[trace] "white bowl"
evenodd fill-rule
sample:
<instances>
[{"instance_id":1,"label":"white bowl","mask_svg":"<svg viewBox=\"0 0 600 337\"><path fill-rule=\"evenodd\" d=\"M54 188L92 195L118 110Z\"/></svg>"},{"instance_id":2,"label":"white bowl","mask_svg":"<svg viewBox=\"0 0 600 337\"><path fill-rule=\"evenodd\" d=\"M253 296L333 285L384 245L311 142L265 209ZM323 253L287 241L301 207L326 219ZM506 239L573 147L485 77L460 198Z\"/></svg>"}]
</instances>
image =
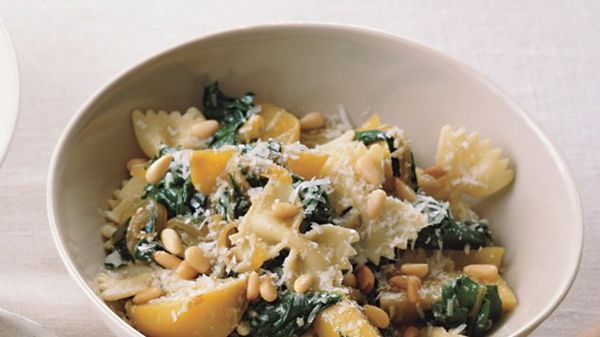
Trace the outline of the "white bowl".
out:
<instances>
[{"instance_id":1,"label":"white bowl","mask_svg":"<svg viewBox=\"0 0 600 337\"><path fill-rule=\"evenodd\" d=\"M1 19L0 20L0 164L1 164L8 148L13 132L17 117L19 98L19 79L17 62L16 58L9 35Z\"/></svg>"},{"instance_id":2,"label":"white bowl","mask_svg":"<svg viewBox=\"0 0 600 337\"><path fill-rule=\"evenodd\" d=\"M182 110L192 105L201 106L202 85L218 79L225 92L237 95L252 89L262 101L273 102L299 114L313 110L334 113L338 104L344 104L353 122L361 122L365 111L378 112L384 121L402 126L411 138L418 164L425 166L433 161L439 130L443 124L450 123L476 130L502 148L515 166L517 175L511 188L479 206L478 210L489 219L497 241L506 247L505 276L518 296L519 305L494 331L493 336L519 336L528 334L553 311L566 294L577 272L582 248L582 214L576 186L565 161L545 134L516 104L488 80L469 68L439 53L407 40L381 32L352 27L320 24L277 24L239 29L198 39L152 58L120 76L95 94L77 113L68 125L57 145L50 168L47 195L49 217L55 242L66 267L111 330L119 336L142 336L111 311L93 291L93 281L102 264L104 255L98 231L103 218L100 212L112 191L126 175L124 164L127 159L141 154L134 137L130 116L134 108Z\"/></svg>"}]
</instances>

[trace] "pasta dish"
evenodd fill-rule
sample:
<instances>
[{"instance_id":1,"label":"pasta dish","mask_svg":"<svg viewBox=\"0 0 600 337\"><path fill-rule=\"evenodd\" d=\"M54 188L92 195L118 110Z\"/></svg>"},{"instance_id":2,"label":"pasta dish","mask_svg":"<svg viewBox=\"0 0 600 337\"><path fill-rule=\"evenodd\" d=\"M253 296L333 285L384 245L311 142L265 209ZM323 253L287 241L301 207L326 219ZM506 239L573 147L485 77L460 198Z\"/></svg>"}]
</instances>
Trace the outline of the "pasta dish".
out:
<instances>
[{"instance_id":1,"label":"pasta dish","mask_svg":"<svg viewBox=\"0 0 600 337\"><path fill-rule=\"evenodd\" d=\"M270 337L483 336L518 304L515 296L501 274L504 248L495 243L489 225L470 206L508 186L515 176L501 150L474 132L451 126L442 127L433 166L421 167L415 163L409 140L402 128L382 122L374 113L357 127L352 126L341 107L338 115L328 116L315 111L299 117L274 104L256 101L252 92L235 98L225 95L216 82L204 87L202 110L191 106L186 112L132 111L132 129L144 156L127 161L128 178L114 192L105 211L106 222L101 228L106 256L102 272L97 276L97 291L106 304L144 335L215 337L240 336Z\"/></svg>"}]
</instances>

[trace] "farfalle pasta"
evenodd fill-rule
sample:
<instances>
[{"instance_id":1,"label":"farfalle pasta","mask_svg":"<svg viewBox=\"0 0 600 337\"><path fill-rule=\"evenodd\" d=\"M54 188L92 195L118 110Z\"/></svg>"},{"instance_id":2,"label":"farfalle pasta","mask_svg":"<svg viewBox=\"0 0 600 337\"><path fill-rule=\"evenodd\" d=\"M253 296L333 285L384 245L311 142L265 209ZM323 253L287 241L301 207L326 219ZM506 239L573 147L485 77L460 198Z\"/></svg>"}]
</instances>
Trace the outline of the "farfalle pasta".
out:
<instances>
[{"instance_id":1,"label":"farfalle pasta","mask_svg":"<svg viewBox=\"0 0 600 337\"><path fill-rule=\"evenodd\" d=\"M133 111L132 116L132 120L135 133L139 146L148 157L152 157L158 154L161 145L174 146L179 145L189 147L196 145L200 145L201 141L193 136L192 125L197 122L205 119L203 115L197 108L192 107L182 114L176 110L172 112L147 110L145 113L140 110Z\"/></svg>"},{"instance_id":2,"label":"farfalle pasta","mask_svg":"<svg viewBox=\"0 0 600 337\"><path fill-rule=\"evenodd\" d=\"M514 179L514 171L508 167L509 162L507 158L503 158L501 149L491 147L491 140L481 139L477 132L468 133L464 128L456 128L446 125L441 129L436 157L436 170L425 172L421 171L422 188L429 194L439 199L450 201L454 213L460 218L466 218L474 216L468 205L463 202L461 198L463 194L475 197L486 197L496 192L509 184Z\"/></svg>"},{"instance_id":3,"label":"farfalle pasta","mask_svg":"<svg viewBox=\"0 0 600 337\"><path fill-rule=\"evenodd\" d=\"M122 224L129 219L137 207L136 207L141 198L144 193L144 189L146 182L144 178L135 176L132 176L131 178L123 182L121 189L116 189L113 193L114 198L107 201L111 209L105 212L107 218L117 224Z\"/></svg>"},{"instance_id":4,"label":"farfalle pasta","mask_svg":"<svg viewBox=\"0 0 600 337\"><path fill-rule=\"evenodd\" d=\"M383 123L375 114L354 130L341 106L332 118L315 111L300 117L272 103L256 103L251 92L236 98L225 95L216 82L205 86L202 108L189 108L185 113L135 110L132 114L132 129L146 158L133 158L126 163L130 177L115 190L104 213L108 222L101 228L106 254L104 269L97 277L97 293L119 315L146 336L175 336L340 337L413 335L418 336L483 336L502 316L517 305L516 297L500 273L504 248L495 245L487 221L479 217L463 196L482 199L503 189L515 178L507 158L476 134L446 126L441 132L435 165L421 168L415 163L406 133L399 127Z\"/></svg>"}]
</instances>

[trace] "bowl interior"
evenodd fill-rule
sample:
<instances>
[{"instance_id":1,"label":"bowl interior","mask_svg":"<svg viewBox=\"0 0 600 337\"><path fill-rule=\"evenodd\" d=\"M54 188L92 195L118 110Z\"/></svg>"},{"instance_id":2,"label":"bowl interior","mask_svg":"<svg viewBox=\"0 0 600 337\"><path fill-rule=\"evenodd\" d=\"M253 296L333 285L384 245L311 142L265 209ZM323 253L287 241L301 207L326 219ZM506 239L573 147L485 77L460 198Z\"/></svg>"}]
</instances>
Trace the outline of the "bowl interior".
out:
<instances>
[{"instance_id":1,"label":"bowl interior","mask_svg":"<svg viewBox=\"0 0 600 337\"><path fill-rule=\"evenodd\" d=\"M111 193L126 176L125 161L141 154L135 141L130 119L132 108L146 108L182 111L191 105L200 106L203 85L217 79L226 93L239 94L251 89L261 101L273 102L299 114L314 110L335 114L339 104L343 104L355 125L365 119L365 112L378 112L385 122L398 124L411 138L418 166L426 166L432 163L441 126L448 123L476 131L503 149L516 169L516 179L511 188L478 205L478 210L489 220L497 242L506 247L505 275L517 294L520 304L495 331L493 336L510 336L520 334L540 323L566 292L576 272L581 248L581 217L576 191L568 170L548 140L517 107L491 84L469 69L435 52L393 36L353 28L316 25L281 25L246 29L220 34L193 42L154 58L129 72L103 90L83 108L67 129L56 151L50 175L49 208L57 242L67 265L90 296L94 278L102 265L103 257L99 229L104 220L101 214ZM98 297L92 297L96 304L103 305ZM132 330L122 326L123 331L133 335Z\"/></svg>"}]
</instances>

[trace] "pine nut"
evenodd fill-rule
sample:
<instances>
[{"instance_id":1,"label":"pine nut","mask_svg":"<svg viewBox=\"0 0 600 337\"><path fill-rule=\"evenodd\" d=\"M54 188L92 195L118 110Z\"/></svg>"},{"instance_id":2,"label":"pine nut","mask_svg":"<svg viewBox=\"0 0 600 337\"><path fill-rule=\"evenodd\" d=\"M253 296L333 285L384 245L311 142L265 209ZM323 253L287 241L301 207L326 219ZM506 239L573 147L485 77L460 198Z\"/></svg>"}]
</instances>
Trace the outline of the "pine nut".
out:
<instances>
[{"instance_id":1,"label":"pine nut","mask_svg":"<svg viewBox=\"0 0 600 337\"><path fill-rule=\"evenodd\" d=\"M167 172L173 157L171 154L166 154L155 161L149 166L146 172L145 177L147 182L151 184L155 184L161 180Z\"/></svg>"},{"instance_id":2,"label":"pine nut","mask_svg":"<svg viewBox=\"0 0 600 337\"><path fill-rule=\"evenodd\" d=\"M370 293L373 290L375 281L374 275L370 268L365 265L359 266L356 271L356 274L358 286L361 291L366 294Z\"/></svg>"},{"instance_id":3,"label":"pine nut","mask_svg":"<svg viewBox=\"0 0 600 337\"><path fill-rule=\"evenodd\" d=\"M319 129L324 127L326 123L326 121L324 117L320 112L315 111L307 114L300 118L301 131L302 130L312 130Z\"/></svg>"},{"instance_id":4,"label":"pine nut","mask_svg":"<svg viewBox=\"0 0 600 337\"><path fill-rule=\"evenodd\" d=\"M370 184L376 185L380 185L383 180L383 176L381 168L380 168L372 157L368 155L364 155L356 161L355 168L358 175Z\"/></svg>"},{"instance_id":5,"label":"pine nut","mask_svg":"<svg viewBox=\"0 0 600 337\"><path fill-rule=\"evenodd\" d=\"M254 271L249 274L247 283L246 298L251 301L255 300L258 298L259 294L259 278L258 273Z\"/></svg>"},{"instance_id":6,"label":"pine nut","mask_svg":"<svg viewBox=\"0 0 600 337\"><path fill-rule=\"evenodd\" d=\"M154 287L150 287L143 290L135 295L132 300L133 304L140 305L140 304L144 304L148 302L153 299L160 297L162 293L161 289Z\"/></svg>"},{"instance_id":7,"label":"pine nut","mask_svg":"<svg viewBox=\"0 0 600 337\"><path fill-rule=\"evenodd\" d=\"M144 165L148 162L147 161L146 159L138 158L133 158L127 161L126 165L128 172L131 172L133 167L139 165Z\"/></svg>"},{"instance_id":8,"label":"pine nut","mask_svg":"<svg viewBox=\"0 0 600 337\"><path fill-rule=\"evenodd\" d=\"M405 182L398 178L394 178L394 187L396 195L401 199L410 202L414 202L416 199L416 194L412 189L410 186L408 186Z\"/></svg>"},{"instance_id":9,"label":"pine nut","mask_svg":"<svg viewBox=\"0 0 600 337\"><path fill-rule=\"evenodd\" d=\"M110 223L107 223L102 227L101 232L102 236L106 239L111 239L114 233L116 232L117 228L114 224Z\"/></svg>"},{"instance_id":10,"label":"pine nut","mask_svg":"<svg viewBox=\"0 0 600 337\"><path fill-rule=\"evenodd\" d=\"M378 328L383 329L387 328L390 323L390 319L388 314L382 309L376 306L370 305L364 305L364 313L367 318L372 325Z\"/></svg>"},{"instance_id":11,"label":"pine nut","mask_svg":"<svg viewBox=\"0 0 600 337\"><path fill-rule=\"evenodd\" d=\"M219 129L219 125L218 121L214 120L205 120L194 124L191 128L192 134L196 137L200 139L205 139L210 137Z\"/></svg>"},{"instance_id":12,"label":"pine nut","mask_svg":"<svg viewBox=\"0 0 600 337\"><path fill-rule=\"evenodd\" d=\"M372 219L377 218L381 215L384 208L385 203L387 195L386 192L381 189L378 189L373 191L367 196L365 213L368 219Z\"/></svg>"},{"instance_id":13,"label":"pine nut","mask_svg":"<svg viewBox=\"0 0 600 337\"><path fill-rule=\"evenodd\" d=\"M420 297L419 292L421 285L421 279L415 276L409 275L408 277L406 290L408 298L411 303L416 303L420 301Z\"/></svg>"},{"instance_id":14,"label":"pine nut","mask_svg":"<svg viewBox=\"0 0 600 337\"><path fill-rule=\"evenodd\" d=\"M348 273L344 275L342 283L345 286L353 288L357 288L357 279L354 273Z\"/></svg>"},{"instance_id":15,"label":"pine nut","mask_svg":"<svg viewBox=\"0 0 600 337\"><path fill-rule=\"evenodd\" d=\"M181 260L181 259L164 251L156 251L153 256L155 262L161 266L166 269L175 269L180 264Z\"/></svg>"},{"instance_id":16,"label":"pine nut","mask_svg":"<svg viewBox=\"0 0 600 337\"><path fill-rule=\"evenodd\" d=\"M277 290L271 277L267 275L264 276L260 278L259 287L259 292L261 297L267 302L272 302L276 300L278 296Z\"/></svg>"},{"instance_id":17,"label":"pine nut","mask_svg":"<svg viewBox=\"0 0 600 337\"><path fill-rule=\"evenodd\" d=\"M181 239L178 233L174 229L170 228L167 228L161 231L161 240L165 249L169 252L174 255L181 256L183 253L183 244Z\"/></svg>"},{"instance_id":18,"label":"pine nut","mask_svg":"<svg viewBox=\"0 0 600 337\"><path fill-rule=\"evenodd\" d=\"M156 220L156 224L159 228L163 228L166 224L168 219L168 212L165 206L159 203L153 203L155 204L157 217Z\"/></svg>"},{"instance_id":19,"label":"pine nut","mask_svg":"<svg viewBox=\"0 0 600 337\"><path fill-rule=\"evenodd\" d=\"M384 156L383 154L385 150L383 149L382 145L378 144L379 143L375 143L370 145L369 144L368 150L366 155L367 155L376 163L381 163L383 159L384 161ZM386 148L387 150L387 145Z\"/></svg>"},{"instance_id":20,"label":"pine nut","mask_svg":"<svg viewBox=\"0 0 600 337\"><path fill-rule=\"evenodd\" d=\"M446 171L440 166L438 165L434 165L424 170L423 173L437 179L445 175L446 175Z\"/></svg>"},{"instance_id":21,"label":"pine nut","mask_svg":"<svg viewBox=\"0 0 600 337\"><path fill-rule=\"evenodd\" d=\"M209 259L206 256L203 250L198 247L193 246L185 249L185 260L198 272L202 274L208 273L211 267Z\"/></svg>"},{"instance_id":22,"label":"pine nut","mask_svg":"<svg viewBox=\"0 0 600 337\"><path fill-rule=\"evenodd\" d=\"M314 281L314 277L312 274L306 273L301 275L295 280L294 285L294 290L298 293L304 293L310 289L311 288Z\"/></svg>"},{"instance_id":23,"label":"pine nut","mask_svg":"<svg viewBox=\"0 0 600 337\"><path fill-rule=\"evenodd\" d=\"M407 289L408 280L408 276L403 275L399 275L397 276L393 276L389 281L393 286L399 289Z\"/></svg>"},{"instance_id":24,"label":"pine nut","mask_svg":"<svg viewBox=\"0 0 600 337\"><path fill-rule=\"evenodd\" d=\"M272 205L272 210L274 215L278 218L283 219L288 219L293 217L297 215L300 211L300 207L297 206L287 202L274 201L276 202Z\"/></svg>"},{"instance_id":25,"label":"pine nut","mask_svg":"<svg viewBox=\"0 0 600 337\"><path fill-rule=\"evenodd\" d=\"M248 322L246 321L242 321L237 325L236 330L237 334L241 336L248 336L250 333L250 327Z\"/></svg>"},{"instance_id":26,"label":"pine nut","mask_svg":"<svg viewBox=\"0 0 600 337\"><path fill-rule=\"evenodd\" d=\"M198 272L186 261L184 260L179 263L179 264L176 269L175 272L180 278L188 280L192 280L196 278L198 276Z\"/></svg>"},{"instance_id":27,"label":"pine nut","mask_svg":"<svg viewBox=\"0 0 600 337\"><path fill-rule=\"evenodd\" d=\"M255 114L251 116L245 124L238 131L240 138L243 142L249 142L255 139L259 138L263 131L265 126L265 121L263 117Z\"/></svg>"},{"instance_id":28,"label":"pine nut","mask_svg":"<svg viewBox=\"0 0 600 337\"><path fill-rule=\"evenodd\" d=\"M420 264L421 263L407 263L401 265L400 270L403 273L407 275L413 275L418 277L422 279L428 274L429 270L428 264L424 263Z\"/></svg>"},{"instance_id":29,"label":"pine nut","mask_svg":"<svg viewBox=\"0 0 600 337\"><path fill-rule=\"evenodd\" d=\"M402 337L420 337L420 330L415 326L408 326L402 335Z\"/></svg>"},{"instance_id":30,"label":"pine nut","mask_svg":"<svg viewBox=\"0 0 600 337\"><path fill-rule=\"evenodd\" d=\"M468 276L475 279L476 281L485 283L497 281L498 277L498 270L497 266L489 264L472 264L464 267L463 272Z\"/></svg>"}]
</instances>

